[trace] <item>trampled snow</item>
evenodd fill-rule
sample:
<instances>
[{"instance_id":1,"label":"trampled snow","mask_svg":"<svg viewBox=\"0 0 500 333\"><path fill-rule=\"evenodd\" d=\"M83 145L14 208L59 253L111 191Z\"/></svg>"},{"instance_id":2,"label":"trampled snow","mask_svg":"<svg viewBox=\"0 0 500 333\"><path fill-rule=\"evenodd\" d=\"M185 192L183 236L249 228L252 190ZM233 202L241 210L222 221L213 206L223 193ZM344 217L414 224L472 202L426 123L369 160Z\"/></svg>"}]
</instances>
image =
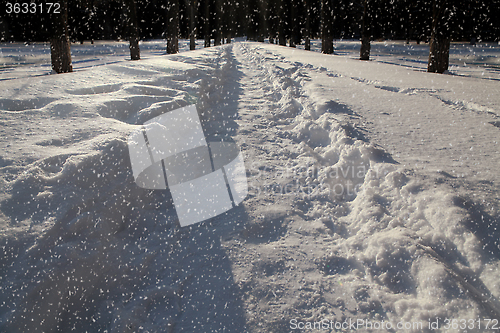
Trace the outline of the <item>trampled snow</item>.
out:
<instances>
[{"instance_id":1,"label":"trampled snow","mask_svg":"<svg viewBox=\"0 0 500 333\"><path fill-rule=\"evenodd\" d=\"M327 327L326 331L355 330L396 332L460 332L464 321L470 332L480 332L500 316L499 182L500 98L495 70L467 67L451 75L432 74L404 65L411 56L401 55L403 62L387 56L366 63L345 56L323 54L261 43L242 42L169 56L152 54L137 62L115 60L67 74L32 76L9 70L1 85L0 227L1 231L0 332L289 332L302 327ZM169 190L143 190L134 182L127 143L128 136L152 118L195 103L206 137L234 141L241 149L245 161L249 195L238 207L204 222L181 228Z\"/></svg>"}]
</instances>

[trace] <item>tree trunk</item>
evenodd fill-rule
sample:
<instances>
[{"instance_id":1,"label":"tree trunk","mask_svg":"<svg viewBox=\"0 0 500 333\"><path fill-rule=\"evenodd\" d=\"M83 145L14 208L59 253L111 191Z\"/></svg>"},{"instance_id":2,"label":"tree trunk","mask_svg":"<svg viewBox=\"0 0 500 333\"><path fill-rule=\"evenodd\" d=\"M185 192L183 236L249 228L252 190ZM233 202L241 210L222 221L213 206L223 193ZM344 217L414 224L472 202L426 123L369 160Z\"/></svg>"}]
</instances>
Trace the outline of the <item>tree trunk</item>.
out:
<instances>
[{"instance_id":1,"label":"tree trunk","mask_svg":"<svg viewBox=\"0 0 500 333\"><path fill-rule=\"evenodd\" d=\"M72 72L72 66L70 46L68 31L67 20L68 16L67 11L67 0L61 0L61 10L60 14L52 14L52 35L50 39L51 57L52 69L57 73L63 73Z\"/></svg>"},{"instance_id":2,"label":"tree trunk","mask_svg":"<svg viewBox=\"0 0 500 333\"><path fill-rule=\"evenodd\" d=\"M432 26L429 55L428 64L428 72L444 73L448 68L449 64L449 51L451 39L450 36L450 29L449 14L447 10L447 0L433 0L432 16Z\"/></svg>"},{"instance_id":3,"label":"tree trunk","mask_svg":"<svg viewBox=\"0 0 500 333\"><path fill-rule=\"evenodd\" d=\"M176 0L169 1L169 6L167 10L167 52L169 54L173 54L178 53L178 42L179 20L179 2L180 1Z\"/></svg>"},{"instance_id":4,"label":"tree trunk","mask_svg":"<svg viewBox=\"0 0 500 333\"><path fill-rule=\"evenodd\" d=\"M58 38L53 36L50 40L51 55L52 69L57 73L65 73L73 71L72 66L70 46L70 42L68 36L63 35Z\"/></svg>"},{"instance_id":5,"label":"tree trunk","mask_svg":"<svg viewBox=\"0 0 500 333\"><path fill-rule=\"evenodd\" d=\"M248 40L253 41L257 41L259 37L260 30L260 26L259 22L260 18L260 4L261 0L248 0L248 4L247 11L248 9L247 20L247 36Z\"/></svg>"},{"instance_id":6,"label":"tree trunk","mask_svg":"<svg viewBox=\"0 0 500 333\"><path fill-rule=\"evenodd\" d=\"M204 25L204 38L205 42L204 43L204 47L210 47L211 45L211 38L210 17L210 2L209 0L205 0L204 9L204 21L203 19Z\"/></svg>"},{"instance_id":7,"label":"tree trunk","mask_svg":"<svg viewBox=\"0 0 500 333\"><path fill-rule=\"evenodd\" d=\"M195 50L196 48L196 30L197 24L196 19L197 17L196 12L197 14L198 1L196 0L190 0L189 3L189 9L190 29L190 50Z\"/></svg>"},{"instance_id":8,"label":"tree trunk","mask_svg":"<svg viewBox=\"0 0 500 333\"><path fill-rule=\"evenodd\" d=\"M428 72L432 72L443 73L448 69L449 63L449 59L450 39L451 38L433 34L431 36L429 57L428 64Z\"/></svg>"},{"instance_id":9,"label":"tree trunk","mask_svg":"<svg viewBox=\"0 0 500 333\"><path fill-rule=\"evenodd\" d=\"M286 46L285 28L284 23L284 0L278 0L278 20L277 18L278 24L278 44L282 46Z\"/></svg>"},{"instance_id":10,"label":"tree trunk","mask_svg":"<svg viewBox=\"0 0 500 333\"><path fill-rule=\"evenodd\" d=\"M311 20L310 15L311 7L310 0L305 0L306 19L305 32L305 50L310 50L310 46L311 28L310 22Z\"/></svg>"},{"instance_id":11,"label":"tree trunk","mask_svg":"<svg viewBox=\"0 0 500 333\"><path fill-rule=\"evenodd\" d=\"M226 1L226 5L227 9L226 14L227 14L226 19L226 43L231 43L232 38L234 33L235 15L235 4L231 1Z\"/></svg>"},{"instance_id":12,"label":"tree trunk","mask_svg":"<svg viewBox=\"0 0 500 333\"><path fill-rule=\"evenodd\" d=\"M297 0L291 0L290 3L290 14L291 34L289 44L290 47L294 47L295 48L297 43L299 40L299 35L298 31L299 27L299 23L297 17Z\"/></svg>"},{"instance_id":13,"label":"tree trunk","mask_svg":"<svg viewBox=\"0 0 500 333\"><path fill-rule=\"evenodd\" d=\"M130 47L131 60L140 60L140 54L139 39L137 38L131 38L130 40L130 44L129 49Z\"/></svg>"},{"instance_id":14,"label":"tree trunk","mask_svg":"<svg viewBox=\"0 0 500 333\"><path fill-rule=\"evenodd\" d=\"M272 44L277 43L277 37L276 39L278 27L277 26L277 0L273 0L268 2L268 33L269 43Z\"/></svg>"},{"instance_id":15,"label":"tree trunk","mask_svg":"<svg viewBox=\"0 0 500 333\"><path fill-rule=\"evenodd\" d=\"M361 39L360 56L360 60L369 60L371 47L370 41L370 37L366 35L363 35Z\"/></svg>"},{"instance_id":16,"label":"tree trunk","mask_svg":"<svg viewBox=\"0 0 500 333\"><path fill-rule=\"evenodd\" d=\"M258 8L259 12L258 19L258 36L257 41L260 42L264 42L265 38L267 34L267 18L266 20L267 12L267 0L258 0Z\"/></svg>"},{"instance_id":17,"label":"tree trunk","mask_svg":"<svg viewBox=\"0 0 500 333\"><path fill-rule=\"evenodd\" d=\"M332 13L333 7L331 3L332 0L321 0L321 24L322 46L322 53L329 54L334 54L333 39L333 17Z\"/></svg>"},{"instance_id":18,"label":"tree trunk","mask_svg":"<svg viewBox=\"0 0 500 333\"><path fill-rule=\"evenodd\" d=\"M361 44L360 53L360 60L369 60L371 45L370 46L371 32L371 20L369 20L369 10L368 6L369 0L363 0L363 7L362 30Z\"/></svg>"},{"instance_id":19,"label":"tree trunk","mask_svg":"<svg viewBox=\"0 0 500 333\"><path fill-rule=\"evenodd\" d=\"M139 37L139 33L138 26L136 5L135 0L126 0L125 4L127 8L128 16L128 21L129 37L131 60L139 60L140 58Z\"/></svg>"},{"instance_id":20,"label":"tree trunk","mask_svg":"<svg viewBox=\"0 0 500 333\"><path fill-rule=\"evenodd\" d=\"M215 28L214 45L216 46L221 45L222 35L222 17L223 15L222 0L215 0L215 5L216 9L215 16Z\"/></svg>"}]
</instances>

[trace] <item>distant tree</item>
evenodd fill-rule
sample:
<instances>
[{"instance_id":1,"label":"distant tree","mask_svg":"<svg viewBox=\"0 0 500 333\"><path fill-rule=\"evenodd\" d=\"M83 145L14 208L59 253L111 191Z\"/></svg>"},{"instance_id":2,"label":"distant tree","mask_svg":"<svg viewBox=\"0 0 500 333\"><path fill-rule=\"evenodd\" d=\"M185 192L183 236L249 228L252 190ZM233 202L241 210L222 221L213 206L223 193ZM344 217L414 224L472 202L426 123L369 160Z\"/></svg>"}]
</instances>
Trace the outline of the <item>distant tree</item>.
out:
<instances>
[{"instance_id":1,"label":"distant tree","mask_svg":"<svg viewBox=\"0 0 500 333\"><path fill-rule=\"evenodd\" d=\"M278 0L278 44L284 46L286 45L285 24L284 15L285 9L284 11L285 0Z\"/></svg>"},{"instance_id":2,"label":"distant tree","mask_svg":"<svg viewBox=\"0 0 500 333\"><path fill-rule=\"evenodd\" d=\"M442 73L448 69L449 63L449 52L451 39L450 35L451 15L451 6L448 2L448 0L432 0L432 22L430 46L428 65L428 72L433 72Z\"/></svg>"},{"instance_id":3,"label":"distant tree","mask_svg":"<svg viewBox=\"0 0 500 333\"><path fill-rule=\"evenodd\" d=\"M305 50L310 50L311 27L311 9L312 11L311 4L311 0L304 0L304 4L306 13L305 12L306 18L305 29L304 33L305 45Z\"/></svg>"},{"instance_id":4,"label":"distant tree","mask_svg":"<svg viewBox=\"0 0 500 333\"><path fill-rule=\"evenodd\" d=\"M68 3L68 27L70 38L70 40L79 40L82 45L85 39L91 39L91 32L93 20L92 2L88 0L75 0L75 1Z\"/></svg>"},{"instance_id":5,"label":"distant tree","mask_svg":"<svg viewBox=\"0 0 500 333\"><path fill-rule=\"evenodd\" d=\"M322 53L329 54L334 54L333 37L333 9L332 0L321 0L321 25L322 47Z\"/></svg>"},{"instance_id":6,"label":"distant tree","mask_svg":"<svg viewBox=\"0 0 500 333\"><path fill-rule=\"evenodd\" d=\"M298 8L297 0L291 0L289 1L290 7L290 37L289 46L292 47L296 47L296 43L300 43L299 30Z\"/></svg>"},{"instance_id":7,"label":"distant tree","mask_svg":"<svg viewBox=\"0 0 500 333\"><path fill-rule=\"evenodd\" d=\"M179 49L178 48L179 21L179 0L169 0L167 10L167 53L170 54L178 53Z\"/></svg>"},{"instance_id":8,"label":"distant tree","mask_svg":"<svg viewBox=\"0 0 500 333\"><path fill-rule=\"evenodd\" d=\"M67 0L60 0L60 13L52 13L51 22L52 25L50 41L51 57L52 69L57 73L63 73L72 72L72 66L70 46L70 42L68 32L68 24L67 26L68 19Z\"/></svg>"},{"instance_id":9,"label":"distant tree","mask_svg":"<svg viewBox=\"0 0 500 333\"><path fill-rule=\"evenodd\" d=\"M369 6L373 0L363 0L363 7L362 26L361 39L360 56L360 60L369 60L371 45L370 46L371 32L371 24L372 26L371 17L371 11Z\"/></svg>"},{"instance_id":10,"label":"distant tree","mask_svg":"<svg viewBox=\"0 0 500 333\"><path fill-rule=\"evenodd\" d=\"M277 22L278 18L277 14L277 10L276 6L277 4L275 0L272 0L268 2L267 23L268 21L268 33L269 41L272 45L273 44L278 41L277 40Z\"/></svg>"},{"instance_id":11,"label":"distant tree","mask_svg":"<svg viewBox=\"0 0 500 333\"><path fill-rule=\"evenodd\" d=\"M221 45L222 38L223 12L223 5L222 0L215 0L215 19L214 40L214 45L216 46Z\"/></svg>"},{"instance_id":12,"label":"distant tree","mask_svg":"<svg viewBox=\"0 0 500 333\"><path fill-rule=\"evenodd\" d=\"M203 27L204 39L204 47L210 47L211 45L211 37L210 16L210 2L209 0L205 0L204 3Z\"/></svg>"},{"instance_id":13,"label":"distant tree","mask_svg":"<svg viewBox=\"0 0 500 333\"><path fill-rule=\"evenodd\" d=\"M427 34L432 23L432 14L430 10L429 11L429 6L421 3L426 0L411 0L409 4L409 38L415 40L418 45L422 40L426 40Z\"/></svg>"},{"instance_id":14,"label":"distant tree","mask_svg":"<svg viewBox=\"0 0 500 333\"><path fill-rule=\"evenodd\" d=\"M125 4L126 8L127 16L126 24L128 25L127 29L128 31L128 36L130 45L129 46L130 50L131 60L140 60L139 35L139 30L138 25L136 5L135 0L125 0Z\"/></svg>"},{"instance_id":15,"label":"distant tree","mask_svg":"<svg viewBox=\"0 0 500 333\"><path fill-rule=\"evenodd\" d=\"M226 43L230 43L235 31L235 17L236 3L233 2L233 0L226 0L226 6L227 10L225 12L225 28L226 34L225 32Z\"/></svg>"},{"instance_id":16,"label":"distant tree","mask_svg":"<svg viewBox=\"0 0 500 333\"><path fill-rule=\"evenodd\" d=\"M190 2L188 6L189 10L189 22L190 26L189 30L190 44L190 50L195 50L196 46L197 24L197 15L198 1L196 0L185 0Z\"/></svg>"},{"instance_id":17,"label":"distant tree","mask_svg":"<svg viewBox=\"0 0 500 333\"><path fill-rule=\"evenodd\" d=\"M267 0L258 0L258 34L257 41L262 42L264 42L268 30L267 23L267 17L268 7Z\"/></svg>"},{"instance_id":18,"label":"distant tree","mask_svg":"<svg viewBox=\"0 0 500 333\"><path fill-rule=\"evenodd\" d=\"M260 9L260 4L262 0L248 0L247 15L247 32L246 30L247 39L251 41L257 41L259 37L260 19L261 10Z\"/></svg>"}]
</instances>

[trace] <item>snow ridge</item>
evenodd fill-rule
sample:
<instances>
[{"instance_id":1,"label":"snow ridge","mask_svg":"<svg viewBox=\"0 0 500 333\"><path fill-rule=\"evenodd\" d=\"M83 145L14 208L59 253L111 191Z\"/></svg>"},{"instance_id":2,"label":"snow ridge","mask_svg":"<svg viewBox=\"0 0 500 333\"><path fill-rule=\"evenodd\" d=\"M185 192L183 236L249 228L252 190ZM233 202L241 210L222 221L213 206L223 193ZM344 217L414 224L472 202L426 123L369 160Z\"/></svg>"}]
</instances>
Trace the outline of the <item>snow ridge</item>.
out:
<instances>
[{"instance_id":1,"label":"snow ridge","mask_svg":"<svg viewBox=\"0 0 500 333\"><path fill-rule=\"evenodd\" d=\"M302 310L295 297L299 292L304 299L319 294L321 301L313 307L322 309L338 320L350 315L373 320L400 320L426 322L435 316L473 318L483 311L490 315L498 315L498 302L487 288L495 288L491 276L485 277L490 287L480 284L474 286L467 281L477 281L489 260L483 258L481 241L466 228L470 213L456 206L457 198L450 187L433 185L397 164L387 153L367 142L361 130L351 123L360 117L349 106L330 98L335 93L313 83L322 75L326 81L342 77L339 73L325 73L324 69L289 61L265 49L243 45L241 58L250 58L253 65L252 75L263 71L263 75L253 79L254 84L273 86L273 98L267 106L269 112L267 130L275 131L276 143L282 143L278 138L290 138L300 146L295 159L287 166L308 191L299 193L304 197L291 204L287 216L299 214L295 219L302 222L284 222L288 231L279 235L287 239L260 246L260 251L272 257L280 244L280 250L293 258L294 263L289 269L302 262L302 269L307 271L304 261L283 249L289 244L303 244L303 235L312 236L315 250L307 258L323 271L324 275L350 283L351 288L341 288L344 296L347 289L355 303L345 307L346 300L341 296L333 302L324 299L330 288L325 286L324 276L318 277L311 273L305 278L313 293L308 295L282 282L273 275L273 283L280 292L279 313L286 313L289 318L296 317L306 320L321 320L326 313L310 311L309 307ZM244 283L249 290L258 289L270 281L255 280ZM267 319L285 330L287 323L276 317ZM294 148L283 145L278 150L294 156ZM455 290L449 286L449 279L460 277ZM267 167L258 169L277 173L278 166ZM462 289L472 298L458 301L461 294ZM289 178L277 187L285 190L290 183ZM267 213L262 219L273 220L274 216ZM338 312L327 310L342 304ZM269 316L264 309L259 309L260 315ZM441 282L429 283L431 277ZM353 191L345 191L350 183ZM256 232L262 232L264 228L254 228ZM291 112L296 117L287 117Z\"/></svg>"},{"instance_id":2,"label":"snow ridge","mask_svg":"<svg viewBox=\"0 0 500 333\"><path fill-rule=\"evenodd\" d=\"M426 324L435 318L470 319L499 316L499 255L495 216L487 214L453 189L454 176L444 171L438 175L418 172L372 140L374 131L362 113L362 91L377 92L372 101L394 95L408 103L425 95L442 105L446 97L438 88L405 82L400 86L373 78L374 71L362 76L364 66L380 65L352 63L334 68L331 56L254 43L233 44L173 56L153 58L135 63L123 62L62 77L45 78L23 83L0 99L0 121L5 124L1 165L1 245L6 255L1 259L0 302L0 329L5 331L50 332L74 330L80 332L193 332L193 326L199 332L290 332L290 321L361 320L423 323L423 328L411 328L408 332L430 332ZM245 156L250 195L240 206L206 222L180 229L169 192L144 190L134 185L126 142L129 132L153 117L190 104L196 104L206 137L235 141ZM496 103L456 104L459 97L448 102L484 114L495 111ZM367 106L393 116L394 107L373 103Z\"/></svg>"}]
</instances>

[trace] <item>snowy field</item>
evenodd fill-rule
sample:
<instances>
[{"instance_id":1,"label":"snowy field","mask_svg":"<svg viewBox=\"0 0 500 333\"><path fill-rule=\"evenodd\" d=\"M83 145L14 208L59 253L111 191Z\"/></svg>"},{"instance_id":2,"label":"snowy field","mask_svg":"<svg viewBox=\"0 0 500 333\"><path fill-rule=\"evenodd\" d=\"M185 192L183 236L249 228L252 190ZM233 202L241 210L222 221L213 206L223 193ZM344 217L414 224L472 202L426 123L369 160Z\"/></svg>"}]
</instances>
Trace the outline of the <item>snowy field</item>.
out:
<instances>
[{"instance_id":1,"label":"snowy field","mask_svg":"<svg viewBox=\"0 0 500 333\"><path fill-rule=\"evenodd\" d=\"M72 45L75 73L50 75L48 47L36 44L23 47L2 44L2 72L0 82L0 249L0 332L297 332L304 328L320 328L327 332L483 332L500 327L500 194L500 110L498 45L453 45L449 75L425 73L428 45L405 45L401 42L373 43L373 62L356 61L358 42L336 42L336 56L260 43L243 42L165 56L162 42L142 43L143 61L127 61L127 43ZM205 134L234 141L244 154L249 196L237 207L207 221L181 228L169 190L144 190L134 183L126 138L148 120L175 109L196 103Z\"/></svg>"},{"instance_id":2,"label":"snowy field","mask_svg":"<svg viewBox=\"0 0 500 333\"><path fill-rule=\"evenodd\" d=\"M29 44L17 43L0 43L0 80L31 76L45 75L51 72L50 59L50 46L46 43L33 43ZM500 80L500 43L481 43L475 46L464 43L452 43L450 53L450 63L449 74ZM403 41L371 42L371 59L375 61L404 66L415 70L426 71L429 51L429 45L422 42L419 46L413 41L408 45ZM130 59L129 42L103 41L96 41L93 45L88 40L84 44L74 43L71 46L74 70L85 69ZM360 42L349 40L334 40L335 54L355 59L359 58L359 52ZM166 49L165 40L140 41L142 59L165 54ZM179 52L189 51L189 40L179 40ZM311 51L321 52L321 40L311 40ZM203 48L204 40L196 40L196 49ZM297 49L303 49L304 45L297 45ZM237 38L236 41L243 41L245 38Z\"/></svg>"}]
</instances>

